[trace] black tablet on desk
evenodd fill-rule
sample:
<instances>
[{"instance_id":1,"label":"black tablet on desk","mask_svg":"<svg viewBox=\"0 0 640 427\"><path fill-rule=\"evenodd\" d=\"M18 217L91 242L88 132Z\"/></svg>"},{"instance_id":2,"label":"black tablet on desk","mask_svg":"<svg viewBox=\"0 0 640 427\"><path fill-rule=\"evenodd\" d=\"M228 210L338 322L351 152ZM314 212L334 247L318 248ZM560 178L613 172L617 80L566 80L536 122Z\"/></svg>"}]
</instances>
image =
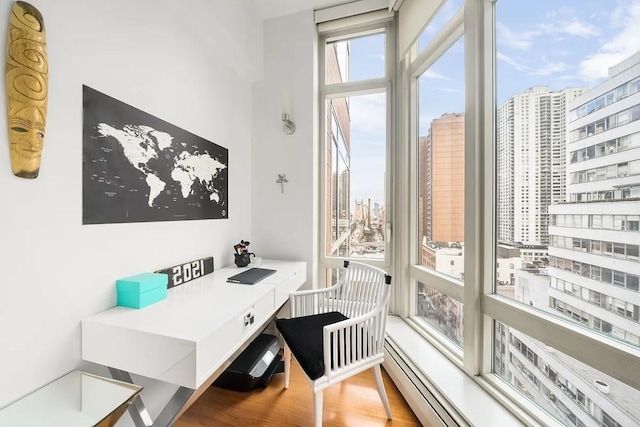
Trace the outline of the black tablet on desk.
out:
<instances>
[{"instance_id":1,"label":"black tablet on desk","mask_svg":"<svg viewBox=\"0 0 640 427\"><path fill-rule=\"evenodd\" d=\"M228 278L226 282L234 283L247 284L252 285L257 283L263 279L277 272L276 270L260 268L251 268L247 270L235 275Z\"/></svg>"}]
</instances>

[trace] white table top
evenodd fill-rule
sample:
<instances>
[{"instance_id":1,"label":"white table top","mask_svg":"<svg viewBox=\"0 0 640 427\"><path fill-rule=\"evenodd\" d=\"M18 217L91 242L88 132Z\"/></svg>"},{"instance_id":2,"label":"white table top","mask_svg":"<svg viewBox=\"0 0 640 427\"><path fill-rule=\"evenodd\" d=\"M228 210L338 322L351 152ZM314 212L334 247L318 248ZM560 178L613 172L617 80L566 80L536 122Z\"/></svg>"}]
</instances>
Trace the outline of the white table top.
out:
<instances>
[{"instance_id":1,"label":"white table top","mask_svg":"<svg viewBox=\"0 0 640 427\"><path fill-rule=\"evenodd\" d=\"M226 267L205 276L168 290L167 298L142 309L135 309L124 307L115 307L85 319L86 322L98 322L129 329L195 342L199 342L211 332L211 325L222 324L246 306L248 302L258 299L292 274L291 264L295 262L271 261L267 260L262 262L260 268L277 269L277 272L254 285L246 285L226 282L227 278L249 268Z\"/></svg>"}]
</instances>

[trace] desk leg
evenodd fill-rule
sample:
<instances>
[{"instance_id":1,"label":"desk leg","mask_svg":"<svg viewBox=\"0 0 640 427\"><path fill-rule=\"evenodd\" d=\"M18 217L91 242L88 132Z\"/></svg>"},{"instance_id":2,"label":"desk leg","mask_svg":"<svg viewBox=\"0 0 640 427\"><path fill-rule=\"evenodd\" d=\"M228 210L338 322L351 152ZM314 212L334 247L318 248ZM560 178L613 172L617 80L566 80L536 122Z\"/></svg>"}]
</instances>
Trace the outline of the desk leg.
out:
<instances>
[{"instance_id":1,"label":"desk leg","mask_svg":"<svg viewBox=\"0 0 640 427\"><path fill-rule=\"evenodd\" d=\"M139 394L129 408L129 412L136 427L150 427L154 426L163 427L171 426L176 421L176 417L182 407L187 401L195 390L180 386L167 403L155 421L152 420ZM129 372L109 367L109 371L114 379L133 384L133 381Z\"/></svg>"},{"instance_id":2,"label":"desk leg","mask_svg":"<svg viewBox=\"0 0 640 427\"><path fill-rule=\"evenodd\" d=\"M129 408L130 415L136 427L145 427L152 426L153 422L139 394L137 396ZM109 367L109 370L112 377L117 380L134 384L129 372Z\"/></svg>"},{"instance_id":3,"label":"desk leg","mask_svg":"<svg viewBox=\"0 0 640 427\"><path fill-rule=\"evenodd\" d=\"M179 412L194 392L195 390L180 386L171 398L153 423L154 426L169 426L173 425Z\"/></svg>"}]
</instances>

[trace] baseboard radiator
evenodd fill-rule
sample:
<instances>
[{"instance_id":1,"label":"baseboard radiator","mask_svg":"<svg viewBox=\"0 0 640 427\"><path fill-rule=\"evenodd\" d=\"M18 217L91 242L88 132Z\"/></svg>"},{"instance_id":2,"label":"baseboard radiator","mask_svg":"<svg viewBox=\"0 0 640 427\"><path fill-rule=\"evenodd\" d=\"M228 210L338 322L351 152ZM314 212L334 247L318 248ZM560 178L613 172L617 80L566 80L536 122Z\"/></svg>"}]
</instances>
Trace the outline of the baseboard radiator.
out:
<instances>
[{"instance_id":1,"label":"baseboard radiator","mask_svg":"<svg viewBox=\"0 0 640 427\"><path fill-rule=\"evenodd\" d=\"M435 387L429 388L430 382L396 344L388 336L385 343L385 360L383 366L415 414L423 425L437 427L455 427L468 425L463 421L459 423L460 417L456 416L452 408L446 409L446 401L443 396L438 396Z\"/></svg>"}]
</instances>

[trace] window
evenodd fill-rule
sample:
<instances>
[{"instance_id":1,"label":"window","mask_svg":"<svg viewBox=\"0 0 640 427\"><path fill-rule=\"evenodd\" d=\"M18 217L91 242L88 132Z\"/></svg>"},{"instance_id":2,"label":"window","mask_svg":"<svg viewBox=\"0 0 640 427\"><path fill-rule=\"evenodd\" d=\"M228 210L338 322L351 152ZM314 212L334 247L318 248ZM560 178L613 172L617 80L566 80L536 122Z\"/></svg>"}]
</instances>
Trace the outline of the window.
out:
<instances>
[{"instance_id":1,"label":"window","mask_svg":"<svg viewBox=\"0 0 640 427\"><path fill-rule=\"evenodd\" d=\"M325 78L326 84L337 84L376 78L381 78L385 76L385 32L381 30L375 34L328 42L325 46ZM382 60L372 61L367 57L370 55L378 55L382 56Z\"/></svg>"},{"instance_id":2,"label":"window","mask_svg":"<svg viewBox=\"0 0 640 427\"><path fill-rule=\"evenodd\" d=\"M419 319L452 342L457 347L462 348L463 340L463 304L432 288L427 286L422 283L418 283L418 294L416 311Z\"/></svg>"},{"instance_id":3,"label":"window","mask_svg":"<svg viewBox=\"0 0 640 427\"><path fill-rule=\"evenodd\" d=\"M388 166L388 154L390 129L386 120L390 116L391 82L394 74L393 23L388 20L374 24L365 24L357 27L341 26L320 33L320 49L323 71L320 83L321 108L323 131L321 181L323 190L321 224L320 279L322 284L328 285L334 282L333 268L341 266L342 260L348 258L364 260L385 268L389 267L388 244L391 238L387 234L391 220L389 213L388 181L391 177Z\"/></svg>"},{"instance_id":4,"label":"window","mask_svg":"<svg viewBox=\"0 0 640 427\"><path fill-rule=\"evenodd\" d=\"M630 98L630 82L640 75L640 66L627 61L623 77L608 76L617 70L613 63L587 62L613 34L593 3L571 8L547 2L465 0L463 13L442 14L424 18L427 31L433 31L401 60L402 81L398 97L386 96L387 111L399 99L400 112L394 112L399 151L393 153L392 183L398 232L392 238L393 255L385 248L385 259L390 259L397 285L393 310L470 375L490 384L490 394L502 389L511 402L541 420L550 415L569 425L640 425L640 415L611 409L620 407L613 393L599 392L593 380L624 387L630 397L639 401L640 364L637 328L640 311L638 303L638 221L640 187L637 151L639 143L637 98ZM365 94L328 89L329 99L348 98ZM356 154L351 141L349 163L353 195ZM578 73L599 68L598 76ZM620 2L616 13L630 12ZM444 1L440 13L454 2ZM346 83L357 89L359 82Z\"/></svg>"},{"instance_id":5,"label":"window","mask_svg":"<svg viewBox=\"0 0 640 427\"><path fill-rule=\"evenodd\" d=\"M499 374L499 369L494 369L497 374L528 398L557 418L568 425L577 425L577 420L584 420L590 424L594 418L604 425L624 425L633 419L622 413L617 414L618 421L602 410L609 403L602 400L602 390L620 386L627 398L636 399L640 398L640 392L632 387L622 385L616 380L596 370L591 370L588 380L576 375L574 369L590 369L586 365L532 338L513 328L502 325L502 330L505 330L511 345L501 348L503 352L497 352L494 363L503 362L507 368ZM604 329L610 329L610 324L598 321L598 325ZM577 403L581 412L571 412L568 408L574 407ZM495 322L496 330L501 323Z\"/></svg>"},{"instance_id":6,"label":"window","mask_svg":"<svg viewBox=\"0 0 640 427\"><path fill-rule=\"evenodd\" d=\"M384 259L386 242L384 237L386 220L385 201L386 151L385 136L386 99L384 93L358 96L332 98L326 101L326 111L332 111L331 118L331 140L326 143L327 174L327 192L330 203L326 219L328 236L325 256L369 258ZM368 127L372 123L376 123L375 127Z\"/></svg>"},{"instance_id":7,"label":"window","mask_svg":"<svg viewBox=\"0 0 640 427\"><path fill-rule=\"evenodd\" d=\"M458 279L463 278L464 236L464 117L464 90L463 73L464 69L463 40L460 39L418 77L419 116L418 129L419 136L418 141L418 222L417 239L419 243L420 265ZM447 75L447 80L443 82L440 76Z\"/></svg>"},{"instance_id":8,"label":"window","mask_svg":"<svg viewBox=\"0 0 640 427\"><path fill-rule=\"evenodd\" d=\"M463 342L463 304L459 301L464 277L464 199L465 161L464 157L465 125L464 105L465 101L464 74L464 38L457 27L452 27L451 23L462 19L462 14L449 13L451 5L456 6L456 2L449 0L435 19L437 23L444 18L446 26L451 33L451 40L443 51L432 51L430 47L423 51L424 62L414 71L412 95L416 101L415 152L416 163L413 200L415 201L417 220L412 235L415 256L411 272L416 284L416 300L420 303L425 293L429 296L431 316L419 307L415 314L415 324L439 339L443 336L454 345L456 354L460 354ZM426 33L421 37L421 43L428 39ZM458 1L455 13L463 3Z\"/></svg>"},{"instance_id":9,"label":"window","mask_svg":"<svg viewBox=\"0 0 640 427\"><path fill-rule=\"evenodd\" d=\"M497 260L513 255L519 259L509 293L500 284L498 270L492 287L495 297L496 311L511 319L527 317L530 321L552 315L554 324L570 326L585 334L597 330L605 348L607 340L617 340L636 347L640 344L633 332L636 328L622 325L622 320L632 317L633 310L624 303L637 300L635 266L611 268L615 262L630 262L628 240L612 230L627 230L627 215L618 214L640 208L639 201L625 208L607 200L628 198L619 178L634 175L636 158L615 156L619 141L632 136L622 131L635 119L634 112L638 107L625 104L615 110L617 87L610 84L588 89L580 79L565 79L562 72L550 71L551 60L558 65L563 59L542 52L557 48L575 49L581 41L573 35L551 41L549 30L566 19L543 2L531 3L523 10L523 3L512 0L495 1L496 88L494 153L495 187L494 223ZM493 356L492 360L504 361L506 369L493 370L520 392L559 420L570 425L590 424L594 418L603 423L601 412L593 408L609 407L614 402L597 394L585 395L592 387L589 380L604 367L590 367L548 346L555 340L551 333L539 342L523 331L516 331L507 322L503 325L527 349ZM526 261L523 248L535 247L549 254L537 263ZM585 9L572 16L585 25L599 26ZM544 367L553 366L557 376L551 383L544 380ZM597 318L606 301L623 303L606 309L607 315ZM629 421L620 414L609 414L622 425ZM571 366L586 373L577 381ZM640 400L640 392L630 387L629 391ZM628 87L628 78L617 85ZM631 424L640 424L640 414ZM527 333L540 334L535 327ZM640 55L636 71L640 76ZM593 159L611 156L609 161ZM583 403L579 412L574 403ZM579 402L577 389L584 395ZM529 197L536 190L538 198ZM490 82L482 87L488 91ZM494 214L485 210L490 219ZM503 249L510 247L509 255ZM590 399L592 406L584 405ZM544 69L543 76L536 73Z\"/></svg>"}]
</instances>

